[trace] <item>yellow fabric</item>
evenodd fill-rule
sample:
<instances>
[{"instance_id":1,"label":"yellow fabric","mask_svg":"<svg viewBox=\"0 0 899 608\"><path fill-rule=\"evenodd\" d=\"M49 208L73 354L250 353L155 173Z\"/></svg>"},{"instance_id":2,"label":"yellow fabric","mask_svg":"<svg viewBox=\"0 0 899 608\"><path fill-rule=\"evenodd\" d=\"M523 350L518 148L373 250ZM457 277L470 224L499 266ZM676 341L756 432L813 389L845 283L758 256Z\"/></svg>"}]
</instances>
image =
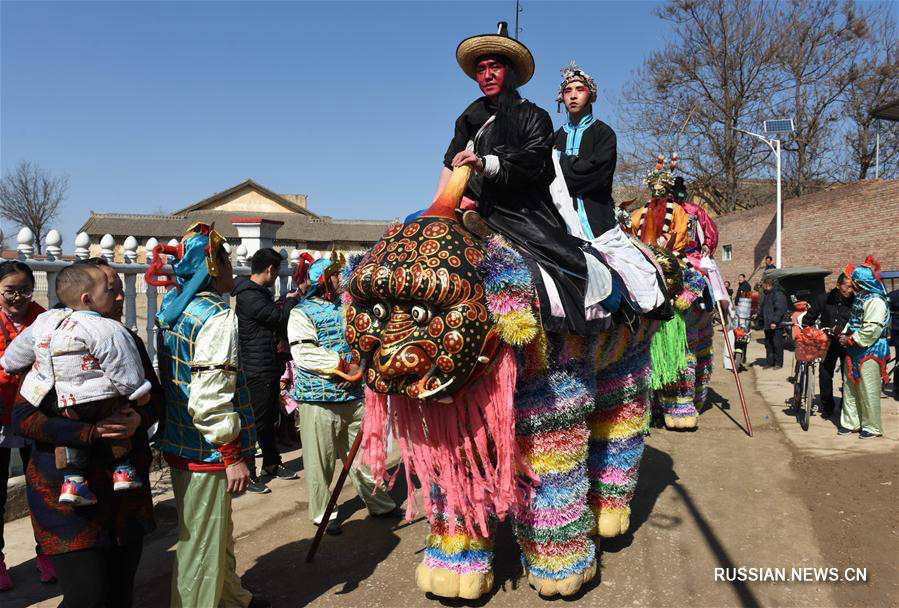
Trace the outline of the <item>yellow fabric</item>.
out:
<instances>
[{"instance_id":1,"label":"yellow fabric","mask_svg":"<svg viewBox=\"0 0 899 608\"><path fill-rule=\"evenodd\" d=\"M224 445L237 437L240 431L240 418L234 408L233 401L237 385L237 370L239 363L239 354L237 320L233 310L226 309L208 319L197 334L191 367L215 368L202 371L192 371L187 408L195 426L205 439L214 445Z\"/></svg>"},{"instance_id":2,"label":"yellow fabric","mask_svg":"<svg viewBox=\"0 0 899 608\"><path fill-rule=\"evenodd\" d=\"M867 347L871 346L881 338L886 320L887 316L887 306L885 301L879 298L871 298L864 303L861 327L856 331L852 335L854 341L861 347Z\"/></svg>"},{"instance_id":3,"label":"yellow fabric","mask_svg":"<svg viewBox=\"0 0 899 608\"><path fill-rule=\"evenodd\" d=\"M670 231L664 234L657 234L652 216L647 218L643 232L642 241L647 244L658 245L657 239L661 236L665 238L664 247L674 252L684 251L688 244L688 215L680 205L675 203L673 207L672 221ZM640 224L647 207L645 205L632 213L632 233L639 238Z\"/></svg>"},{"instance_id":4,"label":"yellow fabric","mask_svg":"<svg viewBox=\"0 0 899 608\"><path fill-rule=\"evenodd\" d=\"M224 471L194 472L170 468L179 522L179 536L175 554L171 587L171 608L247 608L253 595L242 587L236 571L234 547L231 496L227 492L227 483Z\"/></svg>"},{"instance_id":5,"label":"yellow fabric","mask_svg":"<svg viewBox=\"0 0 899 608\"><path fill-rule=\"evenodd\" d=\"M299 308L295 308L290 312L287 328L288 340L290 344L291 356L295 365L304 370L316 374L324 374L328 371L338 368L341 361L340 353L318 346L318 333L314 324L307 314Z\"/></svg>"}]
</instances>

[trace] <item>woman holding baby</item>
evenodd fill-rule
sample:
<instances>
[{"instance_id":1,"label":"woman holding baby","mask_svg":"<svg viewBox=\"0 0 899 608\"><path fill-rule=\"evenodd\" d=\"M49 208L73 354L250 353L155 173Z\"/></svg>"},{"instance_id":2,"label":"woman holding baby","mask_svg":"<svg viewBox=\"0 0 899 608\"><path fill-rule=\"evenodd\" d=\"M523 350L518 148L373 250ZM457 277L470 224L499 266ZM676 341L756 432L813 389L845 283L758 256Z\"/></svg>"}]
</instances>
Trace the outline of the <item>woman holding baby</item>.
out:
<instances>
[{"instance_id":1,"label":"woman holding baby","mask_svg":"<svg viewBox=\"0 0 899 608\"><path fill-rule=\"evenodd\" d=\"M42 553L48 556L56 571L67 607L131 606L134 580L142 553L144 536L155 528L149 474L152 457L146 432L158 419L163 410L161 388L141 338L131 332L142 363L144 376L152 385L149 402L141 407L124 407L96 423L68 416L50 416L19 396L12 414L12 425L20 436L35 441L26 473L28 501L33 525ZM60 501L60 488L64 481L64 470L58 469L55 447L79 448L89 452L84 477L96 497L96 504L73 506ZM113 475L116 468L109 440L127 440L131 442L130 463L143 484L129 491L114 491ZM121 319L124 299L121 279L103 259L93 258L76 264L89 264L102 272L114 302L102 316L117 321ZM44 398L56 402L55 390Z\"/></svg>"}]
</instances>

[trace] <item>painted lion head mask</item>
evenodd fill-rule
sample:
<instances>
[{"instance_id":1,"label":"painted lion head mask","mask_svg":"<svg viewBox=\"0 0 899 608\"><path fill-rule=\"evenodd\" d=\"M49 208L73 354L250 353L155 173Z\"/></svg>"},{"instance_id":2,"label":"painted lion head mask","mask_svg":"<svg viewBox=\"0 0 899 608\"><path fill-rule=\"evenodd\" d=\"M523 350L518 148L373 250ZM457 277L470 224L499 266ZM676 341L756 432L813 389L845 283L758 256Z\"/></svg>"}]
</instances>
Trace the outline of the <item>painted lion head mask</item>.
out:
<instances>
[{"instance_id":1,"label":"painted lion head mask","mask_svg":"<svg viewBox=\"0 0 899 608\"><path fill-rule=\"evenodd\" d=\"M487 369L500 341L488 310L484 283L478 267L486 255L482 243L454 219L454 203L439 200L425 214L409 223L392 227L352 271L347 282L348 297L346 337L355 360L366 362L365 381L369 388L380 393L400 394L417 399L438 399L450 396L481 376ZM441 199L452 197L459 180L455 175Z\"/></svg>"}]
</instances>

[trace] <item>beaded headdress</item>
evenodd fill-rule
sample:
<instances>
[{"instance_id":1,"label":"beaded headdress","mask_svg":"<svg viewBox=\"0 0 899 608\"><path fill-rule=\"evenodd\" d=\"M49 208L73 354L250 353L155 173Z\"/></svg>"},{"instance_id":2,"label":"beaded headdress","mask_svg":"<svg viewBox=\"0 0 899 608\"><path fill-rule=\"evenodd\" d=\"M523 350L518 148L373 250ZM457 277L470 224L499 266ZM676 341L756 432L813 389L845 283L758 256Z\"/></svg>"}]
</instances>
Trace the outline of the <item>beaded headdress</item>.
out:
<instances>
[{"instance_id":1,"label":"beaded headdress","mask_svg":"<svg viewBox=\"0 0 899 608\"><path fill-rule=\"evenodd\" d=\"M675 184L675 179L672 172L677 168L678 155L675 152L667 163L667 169L665 157L661 154L657 156L655 165L649 170L643 183L655 194L660 195L665 193L665 191L673 188Z\"/></svg>"},{"instance_id":2,"label":"beaded headdress","mask_svg":"<svg viewBox=\"0 0 899 608\"><path fill-rule=\"evenodd\" d=\"M577 65L575 61L571 61L569 65L560 70L563 77L556 99L559 110L563 102L563 95L565 87L572 82L579 81L585 84L591 92L590 103L595 102L597 97L597 87L593 78L579 67Z\"/></svg>"}]
</instances>

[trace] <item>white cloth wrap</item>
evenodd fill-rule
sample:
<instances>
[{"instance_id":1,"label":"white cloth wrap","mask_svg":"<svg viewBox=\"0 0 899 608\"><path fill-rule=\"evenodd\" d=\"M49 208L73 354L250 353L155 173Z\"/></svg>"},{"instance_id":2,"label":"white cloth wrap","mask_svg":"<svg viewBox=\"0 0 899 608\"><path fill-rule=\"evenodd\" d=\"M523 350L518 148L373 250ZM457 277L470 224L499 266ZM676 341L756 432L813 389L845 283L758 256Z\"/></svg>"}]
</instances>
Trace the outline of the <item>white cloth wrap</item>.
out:
<instances>
[{"instance_id":1,"label":"white cloth wrap","mask_svg":"<svg viewBox=\"0 0 899 608\"><path fill-rule=\"evenodd\" d=\"M601 260L618 273L626 289L625 296L635 309L643 314L663 304L664 294L659 285L655 266L647 258L631 241L618 225L590 241L591 246L599 253ZM564 179L560 163L560 152L556 150L552 154L556 177L550 185L550 192L555 205L566 224L569 234L586 240L578 215ZM600 299L591 301L588 296L587 308L611 294L611 276L607 269L590 256L586 255L588 270L588 294L592 293L594 298L604 294Z\"/></svg>"}]
</instances>

